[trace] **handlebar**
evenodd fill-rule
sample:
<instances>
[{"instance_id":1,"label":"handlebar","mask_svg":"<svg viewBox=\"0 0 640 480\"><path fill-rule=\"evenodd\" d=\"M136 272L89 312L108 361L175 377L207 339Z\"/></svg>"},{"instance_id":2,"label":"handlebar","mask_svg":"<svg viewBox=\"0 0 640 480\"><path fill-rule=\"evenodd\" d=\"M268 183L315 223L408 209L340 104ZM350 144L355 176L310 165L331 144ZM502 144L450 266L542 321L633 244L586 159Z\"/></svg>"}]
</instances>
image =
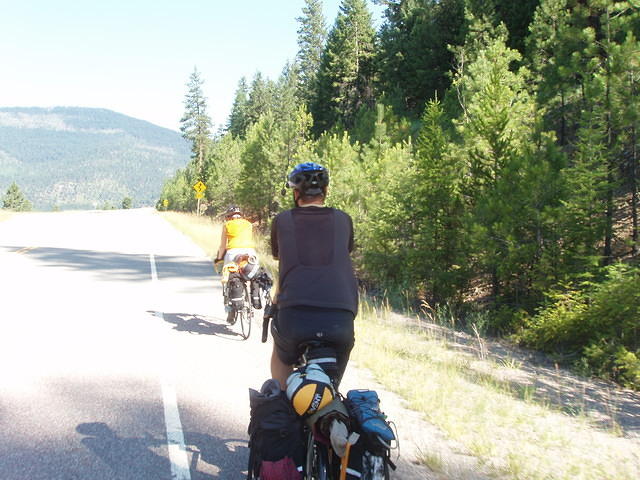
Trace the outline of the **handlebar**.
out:
<instances>
[{"instance_id":1,"label":"handlebar","mask_svg":"<svg viewBox=\"0 0 640 480\"><path fill-rule=\"evenodd\" d=\"M217 273L219 274L222 270L224 262L224 260L220 259L216 260L214 260L213 265L215 273Z\"/></svg>"},{"instance_id":2,"label":"handlebar","mask_svg":"<svg viewBox=\"0 0 640 480\"><path fill-rule=\"evenodd\" d=\"M262 343L266 343L268 337L268 333L269 323L271 319L271 317L263 317L262 333L261 340Z\"/></svg>"},{"instance_id":3,"label":"handlebar","mask_svg":"<svg viewBox=\"0 0 640 480\"><path fill-rule=\"evenodd\" d=\"M269 327L269 321L277 315L277 305L273 305L270 300L270 296L267 296L267 303L265 304L264 311L262 330L261 342L266 343L268 337Z\"/></svg>"}]
</instances>

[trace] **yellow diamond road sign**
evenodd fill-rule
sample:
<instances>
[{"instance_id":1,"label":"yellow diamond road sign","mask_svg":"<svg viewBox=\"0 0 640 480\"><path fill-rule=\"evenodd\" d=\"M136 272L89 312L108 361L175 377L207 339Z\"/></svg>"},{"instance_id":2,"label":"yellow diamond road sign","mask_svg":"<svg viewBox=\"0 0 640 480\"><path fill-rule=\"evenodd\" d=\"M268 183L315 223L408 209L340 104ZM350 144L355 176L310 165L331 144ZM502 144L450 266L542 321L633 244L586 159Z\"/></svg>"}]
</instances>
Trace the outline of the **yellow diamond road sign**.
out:
<instances>
[{"instance_id":1,"label":"yellow diamond road sign","mask_svg":"<svg viewBox=\"0 0 640 480\"><path fill-rule=\"evenodd\" d=\"M195 197L196 199L200 199L204 197L204 193L202 192L196 192Z\"/></svg>"},{"instance_id":2,"label":"yellow diamond road sign","mask_svg":"<svg viewBox=\"0 0 640 480\"><path fill-rule=\"evenodd\" d=\"M193 185L193 188L196 192L201 193L205 191L207 187L206 186L202 181L198 181L197 183Z\"/></svg>"}]
</instances>

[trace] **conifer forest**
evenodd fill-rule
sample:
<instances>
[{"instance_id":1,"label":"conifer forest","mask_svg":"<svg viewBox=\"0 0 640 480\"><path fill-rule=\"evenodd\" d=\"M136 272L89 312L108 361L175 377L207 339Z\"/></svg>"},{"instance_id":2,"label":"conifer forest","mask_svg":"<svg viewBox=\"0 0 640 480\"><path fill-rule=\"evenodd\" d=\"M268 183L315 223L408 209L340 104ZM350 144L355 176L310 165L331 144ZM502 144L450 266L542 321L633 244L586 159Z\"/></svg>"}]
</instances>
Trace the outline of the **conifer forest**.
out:
<instances>
[{"instance_id":1,"label":"conifer forest","mask_svg":"<svg viewBox=\"0 0 640 480\"><path fill-rule=\"evenodd\" d=\"M193 144L192 161L165 183L157 208L195 212L193 184L200 180L208 186L200 205L205 215L219 216L230 204L240 205L266 232L274 215L292 205L291 191L283 192L287 172L298 162L315 161L328 167L331 179L327 204L347 211L354 220L357 247L353 255L363 289L400 307L452 313L461 328L473 326L488 334L508 337L524 346L547 352L582 372L612 379L628 387L640 388L640 280L638 222L638 154L640 127L640 4L639 0L376 0L385 17L377 29L366 0L343 0L336 19L324 19L322 0L305 0L298 19L298 53L274 80L261 75L239 79L234 102L227 124L213 132L202 90L204 80L196 69L188 80L181 133Z\"/></svg>"}]
</instances>

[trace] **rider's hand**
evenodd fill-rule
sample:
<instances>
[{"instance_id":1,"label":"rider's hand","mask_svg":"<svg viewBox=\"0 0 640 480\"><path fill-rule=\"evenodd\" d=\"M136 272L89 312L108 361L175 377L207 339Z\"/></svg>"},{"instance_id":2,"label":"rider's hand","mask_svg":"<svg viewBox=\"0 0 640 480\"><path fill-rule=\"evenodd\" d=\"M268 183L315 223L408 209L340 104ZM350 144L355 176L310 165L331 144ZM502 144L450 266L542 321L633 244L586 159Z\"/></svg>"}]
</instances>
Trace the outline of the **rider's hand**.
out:
<instances>
[{"instance_id":1,"label":"rider's hand","mask_svg":"<svg viewBox=\"0 0 640 480\"><path fill-rule=\"evenodd\" d=\"M265 305L263 316L262 335L261 341L264 343L267 341L268 333L268 328L270 320L274 320L277 315L278 307L277 305L269 302L267 305Z\"/></svg>"},{"instance_id":2,"label":"rider's hand","mask_svg":"<svg viewBox=\"0 0 640 480\"><path fill-rule=\"evenodd\" d=\"M277 304L271 304L273 303L266 305L264 310L264 314L263 318L267 319L272 319L277 316L278 308Z\"/></svg>"},{"instance_id":3,"label":"rider's hand","mask_svg":"<svg viewBox=\"0 0 640 480\"><path fill-rule=\"evenodd\" d=\"M223 259L219 258L216 258L213 263L214 263L214 271L218 274L220 269L221 271L222 267Z\"/></svg>"}]
</instances>

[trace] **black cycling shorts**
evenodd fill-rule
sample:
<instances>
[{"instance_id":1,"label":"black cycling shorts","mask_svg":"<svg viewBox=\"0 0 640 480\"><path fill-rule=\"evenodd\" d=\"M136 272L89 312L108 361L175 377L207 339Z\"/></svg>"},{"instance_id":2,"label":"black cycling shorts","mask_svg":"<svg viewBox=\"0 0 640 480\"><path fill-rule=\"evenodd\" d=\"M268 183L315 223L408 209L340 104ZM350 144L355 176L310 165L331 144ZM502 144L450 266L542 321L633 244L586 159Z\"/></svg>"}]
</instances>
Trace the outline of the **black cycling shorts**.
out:
<instances>
[{"instance_id":1,"label":"black cycling shorts","mask_svg":"<svg viewBox=\"0 0 640 480\"><path fill-rule=\"evenodd\" d=\"M299 348L301 344L313 340L324 341L336 350L339 378L344 373L354 342L354 314L349 310L301 306L281 308L271 326L271 331L275 346L275 350L280 360L287 365L292 365L296 363L304 351Z\"/></svg>"}]
</instances>

